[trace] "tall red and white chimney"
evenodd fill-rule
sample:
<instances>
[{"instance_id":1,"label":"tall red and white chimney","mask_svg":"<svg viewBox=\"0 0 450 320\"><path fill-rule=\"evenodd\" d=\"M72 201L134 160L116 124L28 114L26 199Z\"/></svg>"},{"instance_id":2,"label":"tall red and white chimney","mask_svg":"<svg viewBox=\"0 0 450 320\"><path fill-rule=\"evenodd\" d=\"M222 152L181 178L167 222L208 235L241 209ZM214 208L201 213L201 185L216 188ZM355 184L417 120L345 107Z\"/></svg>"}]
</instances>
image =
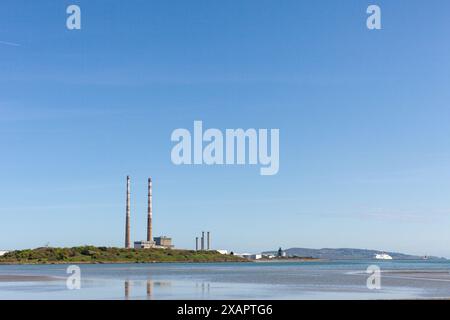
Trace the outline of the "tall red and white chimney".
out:
<instances>
[{"instance_id":1,"label":"tall red and white chimney","mask_svg":"<svg viewBox=\"0 0 450 320\"><path fill-rule=\"evenodd\" d=\"M152 180L150 177L148 180L148 206L147 233L147 241L153 241L152 234Z\"/></svg>"},{"instance_id":2,"label":"tall red and white chimney","mask_svg":"<svg viewBox=\"0 0 450 320\"><path fill-rule=\"evenodd\" d=\"M131 248L130 233L130 178L131 177L127 176L127 182L126 201L126 221L125 240L125 248Z\"/></svg>"}]
</instances>

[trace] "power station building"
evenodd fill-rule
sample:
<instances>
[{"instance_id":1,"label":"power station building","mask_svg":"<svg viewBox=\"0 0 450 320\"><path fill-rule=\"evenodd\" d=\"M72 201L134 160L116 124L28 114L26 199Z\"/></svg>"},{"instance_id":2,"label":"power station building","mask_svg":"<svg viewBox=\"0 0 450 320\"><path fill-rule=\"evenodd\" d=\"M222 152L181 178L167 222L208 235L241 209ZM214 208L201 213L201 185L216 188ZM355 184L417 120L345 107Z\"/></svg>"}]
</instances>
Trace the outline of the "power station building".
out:
<instances>
[{"instance_id":1,"label":"power station building","mask_svg":"<svg viewBox=\"0 0 450 320\"><path fill-rule=\"evenodd\" d=\"M168 237L164 236L157 237L153 237L152 220L152 180L150 177L148 180L148 195L147 218L147 239L140 241L134 241L134 249L167 248L173 248L172 239ZM125 248L131 248L130 233L130 178L131 177L127 176L127 184L126 207L126 219L125 242Z\"/></svg>"},{"instance_id":2,"label":"power station building","mask_svg":"<svg viewBox=\"0 0 450 320\"><path fill-rule=\"evenodd\" d=\"M172 243L172 239L169 237L163 236L159 236L161 237L154 237L154 241L156 246L166 247L167 248L171 248L173 247Z\"/></svg>"},{"instance_id":3,"label":"power station building","mask_svg":"<svg viewBox=\"0 0 450 320\"><path fill-rule=\"evenodd\" d=\"M154 236L153 241L135 241L134 244L134 248L137 249L141 249L160 248L171 248L175 247L172 244L172 239L168 237L164 236L159 236L161 237L155 237Z\"/></svg>"},{"instance_id":4,"label":"power station building","mask_svg":"<svg viewBox=\"0 0 450 320\"><path fill-rule=\"evenodd\" d=\"M135 241L134 244L134 248L137 249L147 249L154 248L154 241Z\"/></svg>"}]
</instances>

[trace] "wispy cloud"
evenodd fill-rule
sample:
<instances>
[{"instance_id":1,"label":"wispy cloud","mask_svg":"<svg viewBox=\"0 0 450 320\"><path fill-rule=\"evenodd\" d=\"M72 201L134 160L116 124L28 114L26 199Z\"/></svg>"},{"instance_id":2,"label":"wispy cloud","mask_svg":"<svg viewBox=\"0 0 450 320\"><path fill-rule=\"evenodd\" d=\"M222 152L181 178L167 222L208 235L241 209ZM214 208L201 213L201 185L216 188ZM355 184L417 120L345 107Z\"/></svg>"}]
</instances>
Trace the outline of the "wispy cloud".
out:
<instances>
[{"instance_id":1,"label":"wispy cloud","mask_svg":"<svg viewBox=\"0 0 450 320\"><path fill-rule=\"evenodd\" d=\"M21 45L20 44L12 42L4 41L0 40L0 44L2 45L13 46L17 47Z\"/></svg>"}]
</instances>

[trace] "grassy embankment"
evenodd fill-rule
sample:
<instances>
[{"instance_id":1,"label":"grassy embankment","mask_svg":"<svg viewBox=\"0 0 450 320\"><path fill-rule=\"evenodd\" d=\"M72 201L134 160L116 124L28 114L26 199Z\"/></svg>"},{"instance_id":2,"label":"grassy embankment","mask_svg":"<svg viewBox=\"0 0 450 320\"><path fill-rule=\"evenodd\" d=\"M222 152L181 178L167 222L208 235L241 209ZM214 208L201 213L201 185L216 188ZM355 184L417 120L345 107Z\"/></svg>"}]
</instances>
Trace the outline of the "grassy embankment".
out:
<instances>
[{"instance_id":1,"label":"grassy embankment","mask_svg":"<svg viewBox=\"0 0 450 320\"><path fill-rule=\"evenodd\" d=\"M215 251L201 251L170 249L131 249L89 246L81 246L83 247L63 248L42 248L12 251L0 257L0 264L52 264L75 263L140 263L163 262L235 262L248 261L238 257L227 255L223 255Z\"/></svg>"}]
</instances>

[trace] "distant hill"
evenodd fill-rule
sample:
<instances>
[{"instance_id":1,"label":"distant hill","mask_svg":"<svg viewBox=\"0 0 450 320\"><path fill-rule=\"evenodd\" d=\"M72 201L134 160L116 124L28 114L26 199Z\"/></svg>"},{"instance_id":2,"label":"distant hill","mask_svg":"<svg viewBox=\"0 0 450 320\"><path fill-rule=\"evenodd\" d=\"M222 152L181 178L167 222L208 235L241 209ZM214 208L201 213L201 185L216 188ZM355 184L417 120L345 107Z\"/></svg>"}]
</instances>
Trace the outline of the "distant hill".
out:
<instances>
[{"instance_id":1,"label":"distant hill","mask_svg":"<svg viewBox=\"0 0 450 320\"><path fill-rule=\"evenodd\" d=\"M284 250L288 256L309 257L313 258L333 260L358 259L374 259L374 257L377 253L381 253L385 251L369 250L365 249L343 248L324 248L320 249L298 248L292 248ZM391 252L385 252L390 255L393 259L400 260L416 260L424 258L419 256L405 254L401 253ZM262 254L271 254L276 255L278 251L267 251ZM444 259L437 257L428 257L429 260Z\"/></svg>"}]
</instances>

